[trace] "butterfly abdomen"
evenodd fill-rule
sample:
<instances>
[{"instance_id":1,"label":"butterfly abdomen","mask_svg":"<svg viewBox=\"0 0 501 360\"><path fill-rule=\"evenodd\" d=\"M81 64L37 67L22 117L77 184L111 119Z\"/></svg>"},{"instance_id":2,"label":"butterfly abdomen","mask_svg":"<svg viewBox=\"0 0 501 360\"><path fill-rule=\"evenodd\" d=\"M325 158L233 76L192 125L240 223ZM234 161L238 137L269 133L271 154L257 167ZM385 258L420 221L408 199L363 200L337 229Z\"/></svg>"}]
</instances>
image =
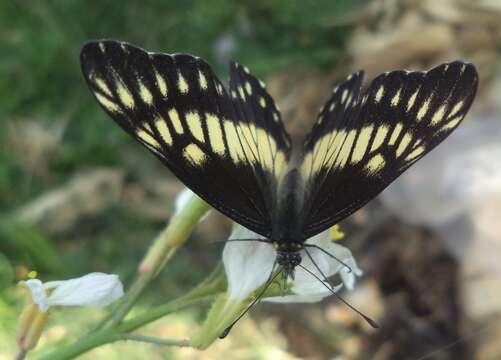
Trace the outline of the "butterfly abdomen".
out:
<instances>
[{"instance_id":1,"label":"butterfly abdomen","mask_svg":"<svg viewBox=\"0 0 501 360\"><path fill-rule=\"evenodd\" d=\"M300 211L302 204L303 194L300 179L300 175L297 169L293 169L286 174L279 188L279 192L276 215L273 220L272 231L272 240L277 243L280 247L295 248L295 243L302 243L301 237L302 220L300 215Z\"/></svg>"}]
</instances>

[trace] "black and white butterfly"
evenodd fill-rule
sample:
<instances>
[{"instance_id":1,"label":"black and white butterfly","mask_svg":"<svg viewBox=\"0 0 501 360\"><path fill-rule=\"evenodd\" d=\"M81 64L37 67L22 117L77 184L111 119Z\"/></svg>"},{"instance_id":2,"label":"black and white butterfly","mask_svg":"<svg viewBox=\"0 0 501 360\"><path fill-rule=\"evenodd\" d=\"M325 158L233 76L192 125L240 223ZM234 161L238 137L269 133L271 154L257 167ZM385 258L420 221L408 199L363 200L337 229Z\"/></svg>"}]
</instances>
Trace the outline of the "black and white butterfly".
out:
<instances>
[{"instance_id":1,"label":"black and white butterfly","mask_svg":"<svg viewBox=\"0 0 501 360\"><path fill-rule=\"evenodd\" d=\"M265 237L277 252L277 261L286 277L293 277L295 267L301 263L300 253L306 240L337 223L360 208L384 189L403 172L447 137L461 122L473 102L478 84L478 76L474 65L460 61L440 65L426 72L393 71L377 76L364 92L361 88L363 71L353 74L335 88L330 98L322 109L302 148L293 149L279 112L263 83L250 74L247 68L231 62L229 90L225 88L205 61L192 55L151 53L129 44L111 39L86 43L81 52L82 70L88 85L105 111L126 131L150 150L188 187L215 208L238 223Z\"/></svg>"}]
</instances>

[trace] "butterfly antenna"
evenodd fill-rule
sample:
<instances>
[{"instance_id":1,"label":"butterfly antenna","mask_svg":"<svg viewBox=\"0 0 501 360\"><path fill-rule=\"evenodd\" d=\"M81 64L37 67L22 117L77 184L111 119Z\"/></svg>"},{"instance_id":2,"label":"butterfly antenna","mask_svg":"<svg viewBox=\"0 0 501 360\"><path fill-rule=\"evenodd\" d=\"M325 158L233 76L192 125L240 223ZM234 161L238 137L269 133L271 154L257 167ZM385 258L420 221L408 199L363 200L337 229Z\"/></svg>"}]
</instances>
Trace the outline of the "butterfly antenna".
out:
<instances>
[{"instance_id":1,"label":"butterfly antenna","mask_svg":"<svg viewBox=\"0 0 501 360\"><path fill-rule=\"evenodd\" d=\"M282 270L278 271L274 276L273 273L276 265L276 261L273 266L272 271L263 289L247 308L228 326L227 326L219 336L220 339L224 339L229 333L233 327L251 308L261 299L265 292L274 281L277 277L279 275L282 273Z\"/></svg>"},{"instance_id":2,"label":"butterfly antenna","mask_svg":"<svg viewBox=\"0 0 501 360\"><path fill-rule=\"evenodd\" d=\"M342 297L335 292L332 288L332 287L326 285L324 281L321 280L318 276L308 269L300 264L298 266L300 267L319 281L339 300L364 319L371 327L375 328L379 328L379 325L372 319L358 310L350 304Z\"/></svg>"},{"instance_id":3,"label":"butterfly antenna","mask_svg":"<svg viewBox=\"0 0 501 360\"><path fill-rule=\"evenodd\" d=\"M313 244L304 244L304 247L308 247L317 249L321 251L325 254L334 259L344 266L348 271L350 273L353 271L351 267L334 255L330 253L321 247L317 245Z\"/></svg>"}]
</instances>

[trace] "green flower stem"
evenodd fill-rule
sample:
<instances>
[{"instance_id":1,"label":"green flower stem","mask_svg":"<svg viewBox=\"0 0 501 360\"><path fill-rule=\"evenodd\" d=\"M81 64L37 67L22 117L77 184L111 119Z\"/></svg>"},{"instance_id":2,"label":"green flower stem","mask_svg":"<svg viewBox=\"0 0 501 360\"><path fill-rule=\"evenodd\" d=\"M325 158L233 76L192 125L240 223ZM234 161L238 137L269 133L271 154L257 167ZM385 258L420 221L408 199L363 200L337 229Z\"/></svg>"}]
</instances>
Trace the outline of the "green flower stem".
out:
<instances>
[{"instance_id":1,"label":"green flower stem","mask_svg":"<svg viewBox=\"0 0 501 360\"><path fill-rule=\"evenodd\" d=\"M173 217L169 224L157 237L153 242L150 248L139 267L139 274L117 309L114 312L112 318L112 325L116 325L120 323L135 303L143 291L150 282L163 268L179 247L185 243L200 219L210 208L206 202L194 195L189 201L180 213Z\"/></svg>"},{"instance_id":2,"label":"green flower stem","mask_svg":"<svg viewBox=\"0 0 501 360\"><path fill-rule=\"evenodd\" d=\"M246 299L229 299L227 293L222 293L217 297L212 306L201 329L190 339L190 346L198 349L203 350L210 346L215 341L216 341L226 328L228 326L249 307L258 295L262 298L271 297L283 295L289 293L291 285L287 285L283 288L277 284L273 283L265 289L267 284L263 285L250 294ZM274 275L278 274L279 269Z\"/></svg>"},{"instance_id":3,"label":"green flower stem","mask_svg":"<svg viewBox=\"0 0 501 360\"><path fill-rule=\"evenodd\" d=\"M187 239L200 219L210 208L208 204L197 196L195 194L185 206L182 211L172 218L170 223L155 240L139 267L139 273L152 272L155 276L165 265L166 261L168 261L179 247L184 244Z\"/></svg>"},{"instance_id":4,"label":"green flower stem","mask_svg":"<svg viewBox=\"0 0 501 360\"><path fill-rule=\"evenodd\" d=\"M149 322L143 321L152 317L145 317L139 321L125 321L117 328L107 328L89 335L81 339L77 342L73 344L59 348L55 351L45 356L40 357L39 360L65 360L72 359L90 350L100 346L122 340L124 335L127 335L123 331L130 329L132 330L141 326ZM188 301L182 300L184 301L175 300L162 306L163 312L161 315L157 315L152 318L157 318L202 302L205 298Z\"/></svg>"},{"instance_id":5,"label":"green flower stem","mask_svg":"<svg viewBox=\"0 0 501 360\"><path fill-rule=\"evenodd\" d=\"M185 295L177 299L149 310L142 314L123 322L117 326L106 328L87 335L74 344L61 347L49 354L39 358L39 360L65 360L72 359L94 348L110 343L122 340L128 340L123 336L128 336L129 333L162 317L185 308L202 303L212 298L214 295L224 291L225 285L225 281L223 268L220 264L209 276L209 277Z\"/></svg>"},{"instance_id":6,"label":"green flower stem","mask_svg":"<svg viewBox=\"0 0 501 360\"><path fill-rule=\"evenodd\" d=\"M148 343L161 346L169 346L188 347L190 343L186 340L164 339L154 337L138 335L129 335L128 334L120 336L120 340L131 341L141 342Z\"/></svg>"}]
</instances>

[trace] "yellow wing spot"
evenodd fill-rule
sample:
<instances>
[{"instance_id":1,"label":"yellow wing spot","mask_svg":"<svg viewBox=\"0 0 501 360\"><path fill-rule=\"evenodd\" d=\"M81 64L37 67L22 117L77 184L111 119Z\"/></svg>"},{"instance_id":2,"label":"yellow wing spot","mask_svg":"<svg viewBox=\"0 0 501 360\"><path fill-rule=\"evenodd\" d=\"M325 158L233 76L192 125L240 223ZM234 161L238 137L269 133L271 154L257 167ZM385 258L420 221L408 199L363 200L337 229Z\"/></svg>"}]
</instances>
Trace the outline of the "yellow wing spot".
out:
<instances>
[{"instance_id":1,"label":"yellow wing spot","mask_svg":"<svg viewBox=\"0 0 501 360\"><path fill-rule=\"evenodd\" d=\"M401 87L393 97L391 101L391 106L396 107L398 104L400 100L401 89Z\"/></svg>"},{"instance_id":2,"label":"yellow wing spot","mask_svg":"<svg viewBox=\"0 0 501 360\"><path fill-rule=\"evenodd\" d=\"M364 156L367 152L368 145L374 128L373 124L363 128L360 132L356 142L354 150L352 155L351 162L354 163L359 162Z\"/></svg>"},{"instance_id":3,"label":"yellow wing spot","mask_svg":"<svg viewBox=\"0 0 501 360\"><path fill-rule=\"evenodd\" d=\"M266 99L265 101L264 97L260 97L259 103L262 108L266 108Z\"/></svg>"},{"instance_id":4,"label":"yellow wing spot","mask_svg":"<svg viewBox=\"0 0 501 360\"><path fill-rule=\"evenodd\" d=\"M365 168L366 169L368 173L375 173L379 170L383 168L384 168L386 162L384 158L381 154L377 154L370 159Z\"/></svg>"},{"instance_id":5,"label":"yellow wing spot","mask_svg":"<svg viewBox=\"0 0 501 360\"><path fill-rule=\"evenodd\" d=\"M332 112L335 108L335 104L336 106L335 102L331 102L333 103L329 106L329 111Z\"/></svg>"},{"instance_id":6,"label":"yellow wing spot","mask_svg":"<svg viewBox=\"0 0 501 360\"><path fill-rule=\"evenodd\" d=\"M206 89L207 91L208 86L206 78L202 71L199 70L198 73L198 77L200 88L205 91Z\"/></svg>"},{"instance_id":7,"label":"yellow wing spot","mask_svg":"<svg viewBox=\"0 0 501 360\"><path fill-rule=\"evenodd\" d=\"M250 72L247 66L243 66L243 69L245 73L249 74Z\"/></svg>"},{"instance_id":8,"label":"yellow wing spot","mask_svg":"<svg viewBox=\"0 0 501 360\"><path fill-rule=\"evenodd\" d=\"M400 157L404 152L411 142L412 140L412 135L408 132L406 133L405 133L401 141L398 146L396 153L397 157Z\"/></svg>"},{"instance_id":9,"label":"yellow wing spot","mask_svg":"<svg viewBox=\"0 0 501 360\"><path fill-rule=\"evenodd\" d=\"M200 149L200 147L193 143L188 145L183 149L183 156L193 164L193 165L200 166L202 165L206 158L206 154Z\"/></svg>"},{"instance_id":10,"label":"yellow wing spot","mask_svg":"<svg viewBox=\"0 0 501 360\"><path fill-rule=\"evenodd\" d=\"M300 170L301 170L302 178L306 180L310 177L313 160L313 155L311 151L307 153L306 154L303 159Z\"/></svg>"},{"instance_id":11,"label":"yellow wing spot","mask_svg":"<svg viewBox=\"0 0 501 360\"><path fill-rule=\"evenodd\" d=\"M362 100L362 105L364 105L366 103L368 96L366 95L365 94Z\"/></svg>"},{"instance_id":12,"label":"yellow wing spot","mask_svg":"<svg viewBox=\"0 0 501 360\"><path fill-rule=\"evenodd\" d=\"M445 104L443 105L441 105L437 111L434 114L432 118L431 123L433 125L435 125L441 122L444 118L446 108Z\"/></svg>"},{"instance_id":13,"label":"yellow wing spot","mask_svg":"<svg viewBox=\"0 0 501 360\"><path fill-rule=\"evenodd\" d=\"M247 81L245 85L245 89L246 91L249 96L252 95L252 88L251 84Z\"/></svg>"},{"instance_id":14,"label":"yellow wing spot","mask_svg":"<svg viewBox=\"0 0 501 360\"><path fill-rule=\"evenodd\" d=\"M217 93L221 96L223 93L223 89L222 85L218 83L217 85L216 83L216 89Z\"/></svg>"},{"instance_id":15,"label":"yellow wing spot","mask_svg":"<svg viewBox=\"0 0 501 360\"><path fill-rule=\"evenodd\" d=\"M100 42L99 45L100 50L103 54L106 52L106 48L104 44L105 43Z\"/></svg>"},{"instance_id":16,"label":"yellow wing spot","mask_svg":"<svg viewBox=\"0 0 501 360\"><path fill-rule=\"evenodd\" d=\"M347 107L351 104L352 98L352 93L350 93L346 102L346 107Z\"/></svg>"},{"instance_id":17,"label":"yellow wing spot","mask_svg":"<svg viewBox=\"0 0 501 360\"><path fill-rule=\"evenodd\" d=\"M124 105L125 106L130 109L134 108L135 104L132 95L127 88L123 85L121 80L119 79L117 74L116 83L116 85L117 93L120 99L120 100Z\"/></svg>"},{"instance_id":18,"label":"yellow wing spot","mask_svg":"<svg viewBox=\"0 0 501 360\"><path fill-rule=\"evenodd\" d=\"M237 132L240 138L246 158L252 163L258 163L258 158L257 160L258 150L254 139L253 134L254 125L252 124L248 125L244 123L240 123L237 128Z\"/></svg>"},{"instance_id":19,"label":"yellow wing spot","mask_svg":"<svg viewBox=\"0 0 501 360\"><path fill-rule=\"evenodd\" d=\"M153 138L150 134L143 130L141 130L137 132L137 136L144 142L150 145L155 148L159 149L160 148L160 144L158 143L156 139Z\"/></svg>"},{"instance_id":20,"label":"yellow wing spot","mask_svg":"<svg viewBox=\"0 0 501 360\"><path fill-rule=\"evenodd\" d=\"M335 86L332 91L332 93L336 93L338 89L338 86Z\"/></svg>"},{"instance_id":21,"label":"yellow wing spot","mask_svg":"<svg viewBox=\"0 0 501 360\"><path fill-rule=\"evenodd\" d=\"M271 172L273 169L273 158L272 149L276 149L276 145L275 141L271 138L269 136L264 129L258 128L257 131L257 139L256 137L257 146L260 156L261 162L264 166L264 168Z\"/></svg>"},{"instance_id":22,"label":"yellow wing spot","mask_svg":"<svg viewBox=\"0 0 501 360\"><path fill-rule=\"evenodd\" d=\"M372 152L376 150L382 145L384 141L387 136L389 129L386 125L382 125L378 127L378 128L372 144L371 147L370 151Z\"/></svg>"},{"instance_id":23,"label":"yellow wing spot","mask_svg":"<svg viewBox=\"0 0 501 360\"><path fill-rule=\"evenodd\" d=\"M449 64L445 64L444 69L444 73L448 70Z\"/></svg>"},{"instance_id":24,"label":"yellow wing spot","mask_svg":"<svg viewBox=\"0 0 501 360\"><path fill-rule=\"evenodd\" d=\"M394 145L403 128L403 124L399 122L400 123L397 123L392 133L388 144L390 145Z\"/></svg>"},{"instance_id":25,"label":"yellow wing spot","mask_svg":"<svg viewBox=\"0 0 501 360\"><path fill-rule=\"evenodd\" d=\"M354 141L356 136L356 130L352 130L350 131L349 131L346 137L345 141L342 145L338 155L338 160L337 158L336 164L341 168L343 168L347 162L351 151L353 146Z\"/></svg>"},{"instance_id":26,"label":"yellow wing spot","mask_svg":"<svg viewBox=\"0 0 501 360\"><path fill-rule=\"evenodd\" d=\"M173 144L173 139L169 130L167 124L163 118L157 117L155 120L155 126L157 129L159 133L165 142L170 146Z\"/></svg>"},{"instance_id":27,"label":"yellow wing spot","mask_svg":"<svg viewBox=\"0 0 501 360\"><path fill-rule=\"evenodd\" d=\"M415 159L424 153L425 149L426 148L422 145L418 147L417 147L406 156L405 160L407 161L411 161Z\"/></svg>"},{"instance_id":28,"label":"yellow wing spot","mask_svg":"<svg viewBox=\"0 0 501 360\"><path fill-rule=\"evenodd\" d=\"M351 80L353 76L353 74L351 74L347 77L347 81Z\"/></svg>"},{"instance_id":29,"label":"yellow wing spot","mask_svg":"<svg viewBox=\"0 0 501 360\"><path fill-rule=\"evenodd\" d=\"M326 165L328 167L332 167L336 159L336 155L335 154L339 153L342 142L346 137L346 133L343 129L338 131L334 130L331 134L331 144L328 151L327 156L328 161Z\"/></svg>"},{"instance_id":30,"label":"yellow wing spot","mask_svg":"<svg viewBox=\"0 0 501 360\"><path fill-rule=\"evenodd\" d=\"M466 67L465 63L464 65L463 63L460 70L460 74L462 75Z\"/></svg>"},{"instance_id":31,"label":"yellow wing spot","mask_svg":"<svg viewBox=\"0 0 501 360\"><path fill-rule=\"evenodd\" d=\"M108 96L111 97L113 97L111 91L105 81L101 78L97 76L95 76L94 79L95 83L100 90Z\"/></svg>"},{"instance_id":32,"label":"yellow wing spot","mask_svg":"<svg viewBox=\"0 0 501 360\"><path fill-rule=\"evenodd\" d=\"M156 83L163 97L166 97L168 91L166 83L164 78L155 70L155 75Z\"/></svg>"},{"instance_id":33,"label":"yellow wing spot","mask_svg":"<svg viewBox=\"0 0 501 360\"><path fill-rule=\"evenodd\" d=\"M460 123L463 118L463 116L459 116L451 120L445 125L439 130L441 131L447 131L454 128Z\"/></svg>"},{"instance_id":34,"label":"yellow wing spot","mask_svg":"<svg viewBox=\"0 0 501 360\"><path fill-rule=\"evenodd\" d=\"M411 110L414 105L416 99L419 92L419 87L411 96L408 101L406 111L407 109L407 112Z\"/></svg>"},{"instance_id":35,"label":"yellow wing spot","mask_svg":"<svg viewBox=\"0 0 501 360\"><path fill-rule=\"evenodd\" d=\"M203 142L205 141L204 134L200 117L198 113L193 111L192 112L188 112L186 115L186 121L188 125L189 129L192 134L198 141Z\"/></svg>"},{"instance_id":36,"label":"yellow wing spot","mask_svg":"<svg viewBox=\"0 0 501 360\"><path fill-rule=\"evenodd\" d=\"M449 118L451 118L453 117L459 112L463 105L464 100L462 100L455 104L451 111L449 115Z\"/></svg>"},{"instance_id":37,"label":"yellow wing spot","mask_svg":"<svg viewBox=\"0 0 501 360\"><path fill-rule=\"evenodd\" d=\"M331 136L330 134L326 134L320 139L316 143L313 152L313 163L312 172L315 173L321 170L322 167L327 159L327 155L329 148L329 144Z\"/></svg>"},{"instance_id":38,"label":"yellow wing spot","mask_svg":"<svg viewBox=\"0 0 501 360\"><path fill-rule=\"evenodd\" d=\"M245 160L245 155L242 148L234 123L228 120L224 120L223 123L224 130L226 135L226 139L231 159L236 163L238 163Z\"/></svg>"},{"instance_id":39,"label":"yellow wing spot","mask_svg":"<svg viewBox=\"0 0 501 360\"><path fill-rule=\"evenodd\" d=\"M245 96L244 90L243 90L242 86L238 86L238 91L241 99L245 101L246 97Z\"/></svg>"},{"instance_id":40,"label":"yellow wing spot","mask_svg":"<svg viewBox=\"0 0 501 360\"><path fill-rule=\"evenodd\" d=\"M277 113L275 111L273 114L273 118L275 122L278 122L279 121L279 117Z\"/></svg>"},{"instance_id":41,"label":"yellow wing spot","mask_svg":"<svg viewBox=\"0 0 501 360\"><path fill-rule=\"evenodd\" d=\"M385 86L381 85L375 95L375 102L378 103L380 102L384 95L384 87Z\"/></svg>"},{"instance_id":42,"label":"yellow wing spot","mask_svg":"<svg viewBox=\"0 0 501 360\"><path fill-rule=\"evenodd\" d=\"M221 155L225 155L225 147L222 130L220 124L219 119L215 114L206 113L205 115L206 119L209 138L210 144L213 150L217 153Z\"/></svg>"},{"instance_id":43,"label":"yellow wing spot","mask_svg":"<svg viewBox=\"0 0 501 360\"><path fill-rule=\"evenodd\" d=\"M183 134L184 130L177 111L175 108L172 108L172 109L168 111L168 114L173 126L175 130L178 134Z\"/></svg>"},{"instance_id":44,"label":"yellow wing spot","mask_svg":"<svg viewBox=\"0 0 501 360\"><path fill-rule=\"evenodd\" d=\"M417 120L420 121L422 120L428 111L429 109L429 104L431 100L431 97L429 97L423 104L418 111L417 116Z\"/></svg>"},{"instance_id":45,"label":"yellow wing spot","mask_svg":"<svg viewBox=\"0 0 501 360\"><path fill-rule=\"evenodd\" d=\"M179 92L183 94L187 94L189 90L189 86L186 80L181 73L182 72L178 72L178 80L177 84Z\"/></svg>"},{"instance_id":46,"label":"yellow wing spot","mask_svg":"<svg viewBox=\"0 0 501 360\"><path fill-rule=\"evenodd\" d=\"M258 81L260 85L263 89L267 86L266 85L262 80L258 80Z\"/></svg>"},{"instance_id":47,"label":"yellow wing spot","mask_svg":"<svg viewBox=\"0 0 501 360\"><path fill-rule=\"evenodd\" d=\"M277 179L280 179L287 167L287 163L285 155L282 151L277 151L274 162L274 172Z\"/></svg>"},{"instance_id":48,"label":"yellow wing spot","mask_svg":"<svg viewBox=\"0 0 501 360\"><path fill-rule=\"evenodd\" d=\"M97 99L104 108L111 112L122 112L122 111L118 105L99 93L96 92L94 93Z\"/></svg>"},{"instance_id":49,"label":"yellow wing spot","mask_svg":"<svg viewBox=\"0 0 501 360\"><path fill-rule=\"evenodd\" d=\"M236 99L237 97L237 93L233 90L232 89L231 94L233 99Z\"/></svg>"},{"instance_id":50,"label":"yellow wing spot","mask_svg":"<svg viewBox=\"0 0 501 360\"><path fill-rule=\"evenodd\" d=\"M153 101L153 97L151 93L147 87L141 82L139 84L139 91L141 99L148 105L152 105Z\"/></svg>"},{"instance_id":51,"label":"yellow wing spot","mask_svg":"<svg viewBox=\"0 0 501 360\"><path fill-rule=\"evenodd\" d=\"M341 99L341 103L344 104L348 95L348 90L346 89L344 89L342 93Z\"/></svg>"}]
</instances>

